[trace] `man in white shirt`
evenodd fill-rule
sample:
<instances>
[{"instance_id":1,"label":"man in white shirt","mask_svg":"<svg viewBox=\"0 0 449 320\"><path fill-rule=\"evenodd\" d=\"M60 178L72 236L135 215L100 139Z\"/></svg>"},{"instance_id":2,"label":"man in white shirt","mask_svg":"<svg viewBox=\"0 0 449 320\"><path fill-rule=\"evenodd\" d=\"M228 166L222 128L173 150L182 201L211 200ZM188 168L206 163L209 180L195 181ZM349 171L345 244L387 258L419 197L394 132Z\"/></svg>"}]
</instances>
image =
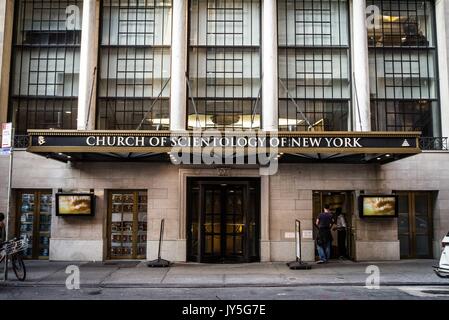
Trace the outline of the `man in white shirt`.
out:
<instances>
[{"instance_id":1,"label":"man in white shirt","mask_svg":"<svg viewBox=\"0 0 449 320\"><path fill-rule=\"evenodd\" d=\"M347 254L346 249L346 233L347 225L346 220L343 213L342 212L342 207L337 207L335 213L337 217L336 221L336 225L333 230L337 230L338 242L338 250L339 258L341 259L346 258Z\"/></svg>"}]
</instances>

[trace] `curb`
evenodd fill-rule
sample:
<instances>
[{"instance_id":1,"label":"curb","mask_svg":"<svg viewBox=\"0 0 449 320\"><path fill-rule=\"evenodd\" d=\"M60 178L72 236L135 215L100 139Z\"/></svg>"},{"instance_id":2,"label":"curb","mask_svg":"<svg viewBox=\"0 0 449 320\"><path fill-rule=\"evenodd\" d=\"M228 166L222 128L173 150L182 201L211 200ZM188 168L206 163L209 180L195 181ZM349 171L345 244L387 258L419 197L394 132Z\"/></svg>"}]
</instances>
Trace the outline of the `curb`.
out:
<instances>
[{"instance_id":1,"label":"curb","mask_svg":"<svg viewBox=\"0 0 449 320\"><path fill-rule=\"evenodd\" d=\"M365 282L355 282L353 283L264 283L246 283L224 284L212 284L208 283L188 284L140 284L132 283L110 284L81 284L81 288L103 288L107 289L130 288L156 289L167 288L242 288L255 287L253 288L261 287L268 288L291 287L309 287L313 286L330 287L340 286L351 287L365 287ZM449 286L449 280L447 283L435 282L392 282L383 284L379 287L415 286ZM65 284L45 283L35 283L37 282L30 283L17 282L13 283L0 283L0 287L56 287L65 287Z\"/></svg>"}]
</instances>

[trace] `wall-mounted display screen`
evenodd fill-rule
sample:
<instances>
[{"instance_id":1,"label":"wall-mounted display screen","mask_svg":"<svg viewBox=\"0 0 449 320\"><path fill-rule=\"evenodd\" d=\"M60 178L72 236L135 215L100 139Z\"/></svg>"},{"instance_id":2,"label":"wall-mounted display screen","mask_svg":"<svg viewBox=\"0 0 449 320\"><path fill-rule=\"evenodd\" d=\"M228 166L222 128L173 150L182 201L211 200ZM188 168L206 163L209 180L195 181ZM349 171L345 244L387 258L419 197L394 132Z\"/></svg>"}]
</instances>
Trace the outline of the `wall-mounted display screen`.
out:
<instances>
[{"instance_id":1,"label":"wall-mounted display screen","mask_svg":"<svg viewBox=\"0 0 449 320\"><path fill-rule=\"evenodd\" d=\"M397 196L393 195L361 195L359 198L359 213L360 217L364 218L387 217L398 217Z\"/></svg>"},{"instance_id":2,"label":"wall-mounted display screen","mask_svg":"<svg viewBox=\"0 0 449 320\"><path fill-rule=\"evenodd\" d=\"M85 194L67 193L57 193L56 196L56 216L94 216L95 212L95 195L89 193Z\"/></svg>"}]
</instances>

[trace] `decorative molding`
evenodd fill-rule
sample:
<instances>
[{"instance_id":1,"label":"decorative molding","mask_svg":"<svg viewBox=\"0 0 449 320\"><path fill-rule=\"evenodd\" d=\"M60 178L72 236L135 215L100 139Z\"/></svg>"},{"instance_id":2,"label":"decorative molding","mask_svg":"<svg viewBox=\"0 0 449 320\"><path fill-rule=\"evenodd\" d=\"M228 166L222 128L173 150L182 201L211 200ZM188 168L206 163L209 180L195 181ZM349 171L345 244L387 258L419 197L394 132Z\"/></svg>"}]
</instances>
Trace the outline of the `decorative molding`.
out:
<instances>
[{"instance_id":1,"label":"decorative molding","mask_svg":"<svg viewBox=\"0 0 449 320\"><path fill-rule=\"evenodd\" d=\"M231 172L231 168L227 167L217 167L216 169L218 173L218 176L222 177L226 177L230 176Z\"/></svg>"}]
</instances>

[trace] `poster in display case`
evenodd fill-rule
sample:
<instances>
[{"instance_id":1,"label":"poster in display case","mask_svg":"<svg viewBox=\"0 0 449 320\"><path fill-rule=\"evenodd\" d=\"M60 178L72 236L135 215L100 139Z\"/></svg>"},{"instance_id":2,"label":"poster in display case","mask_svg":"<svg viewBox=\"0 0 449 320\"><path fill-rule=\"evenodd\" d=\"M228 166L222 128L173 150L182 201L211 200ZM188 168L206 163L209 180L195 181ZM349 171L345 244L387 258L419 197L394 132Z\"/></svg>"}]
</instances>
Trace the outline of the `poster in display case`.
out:
<instances>
[{"instance_id":1,"label":"poster in display case","mask_svg":"<svg viewBox=\"0 0 449 320\"><path fill-rule=\"evenodd\" d=\"M17 237L26 237L28 240L28 248L23 252L24 258L35 259L48 259L51 236L52 208L53 198L51 190L18 190L16 194L17 204L17 226L18 230Z\"/></svg>"},{"instance_id":2,"label":"poster in display case","mask_svg":"<svg viewBox=\"0 0 449 320\"><path fill-rule=\"evenodd\" d=\"M393 218L398 216L398 203L396 195L361 195L359 198L359 216L362 218Z\"/></svg>"},{"instance_id":3,"label":"poster in display case","mask_svg":"<svg viewBox=\"0 0 449 320\"><path fill-rule=\"evenodd\" d=\"M95 195L91 193L87 193L83 194L79 193L57 193L56 196L56 216L95 216Z\"/></svg>"},{"instance_id":4,"label":"poster in display case","mask_svg":"<svg viewBox=\"0 0 449 320\"><path fill-rule=\"evenodd\" d=\"M109 257L113 259L144 259L146 255L147 227L147 205L148 199L145 191L132 190L124 191L116 190L111 192L109 199L109 212L110 221L109 242Z\"/></svg>"}]
</instances>

